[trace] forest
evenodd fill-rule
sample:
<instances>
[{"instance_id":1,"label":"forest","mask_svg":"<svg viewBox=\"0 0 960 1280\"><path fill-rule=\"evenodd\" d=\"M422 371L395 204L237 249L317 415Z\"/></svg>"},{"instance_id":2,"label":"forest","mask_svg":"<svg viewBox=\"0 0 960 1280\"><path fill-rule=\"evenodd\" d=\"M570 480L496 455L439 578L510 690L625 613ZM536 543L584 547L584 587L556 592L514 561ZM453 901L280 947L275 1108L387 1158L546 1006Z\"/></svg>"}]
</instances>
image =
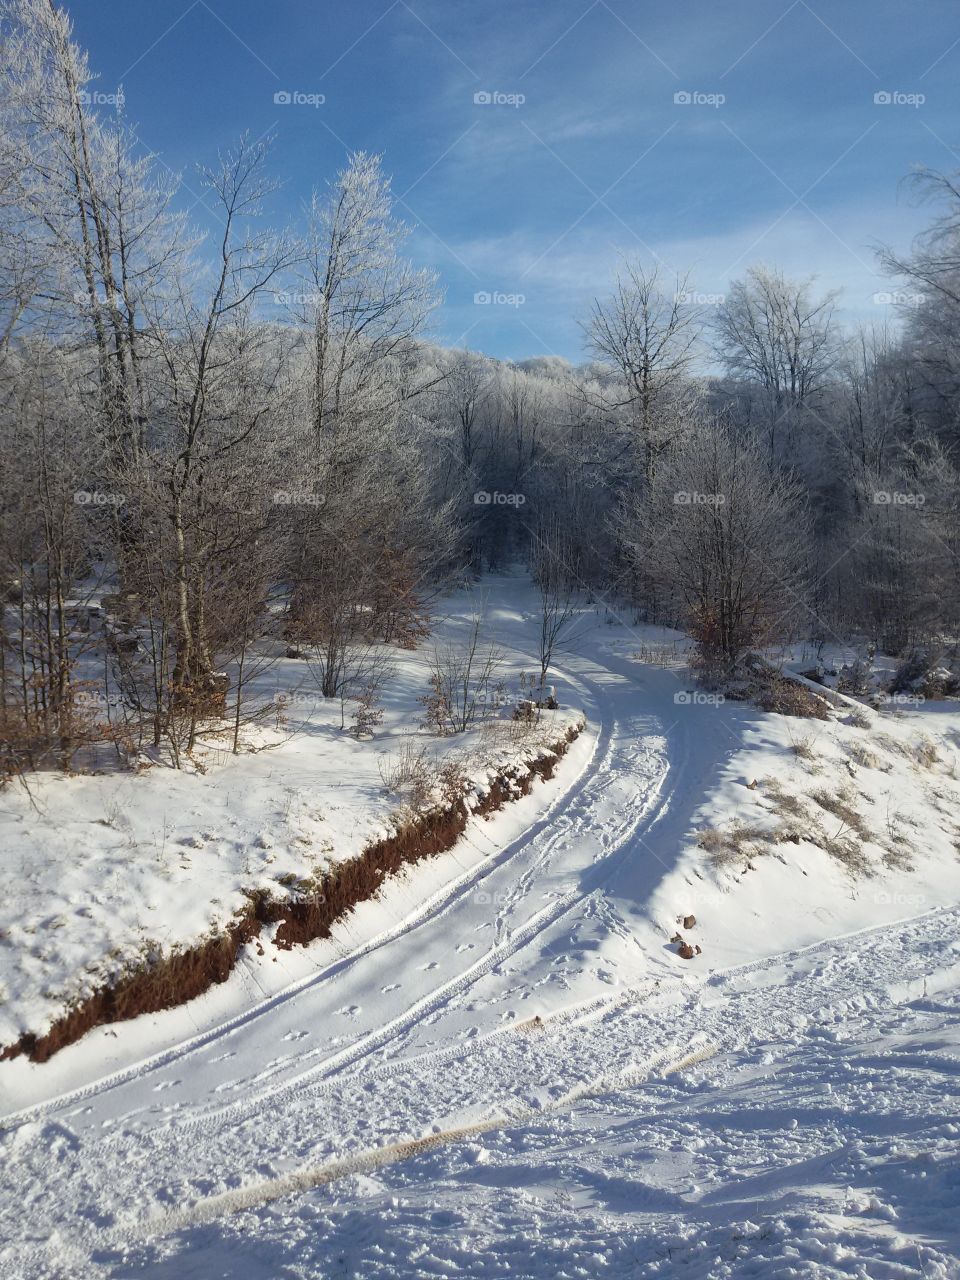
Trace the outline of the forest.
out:
<instances>
[{"instance_id":1,"label":"forest","mask_svg":"<svg viewBox=\"0 0 960 1280\"><path fill-rule=\"evenodd\" d=\"M176 177L141 147L123 109L107 106L66 14L44 0L3 0L5 43L0 90L0 687L0 775L71 765L93 748L129 765L145 751L179 766L211 717L232 725L234 751L251 716L250 683L276 655L307 655L323 696L351 702L362 726L375 724L384 645L416 647L429 632L430 602L451 585L503 565L528 564L542 596L545 632L559 622L573 594L642 621L680 627L694 636L701 679L721 683L750 650L798 639L897 657L904 683L935 679L941 692L957 685L960 422L960 186L955 176L925 169L903 178L930 207L927 229L908 256L878 250L890 290L876 295L876 321L851 330L837 321L838 294L756 262L716 298L656 261L610 261L612 285L582 317L583 362L541 356L513 362L439 345L430 336L442 281L410 261L384 157L356 152L318 186L295 226L274 225L269 211L278 183L268 144L240 137L200 174L216 234L196 234L183 210Z\"/></svg>"}]
</instances>

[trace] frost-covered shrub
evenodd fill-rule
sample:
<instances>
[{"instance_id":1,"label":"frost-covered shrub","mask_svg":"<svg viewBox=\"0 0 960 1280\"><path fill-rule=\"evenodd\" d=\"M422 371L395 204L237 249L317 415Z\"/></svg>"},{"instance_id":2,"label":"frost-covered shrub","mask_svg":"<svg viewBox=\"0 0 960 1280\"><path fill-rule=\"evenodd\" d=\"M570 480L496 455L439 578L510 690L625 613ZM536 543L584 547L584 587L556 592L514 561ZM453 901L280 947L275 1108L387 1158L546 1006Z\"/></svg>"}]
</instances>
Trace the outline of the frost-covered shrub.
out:
<instances>
[{"instance_id":1,"label":"frost-covered shrub","mask_svg":"<svg viewBox=\"0 0 960 1280\"><path fill-rule=\"evenodd\" d=\"M960 658L955 647L947 656L938 648L923 648L912 649L898 667L890 684L890 694L914 694L922 698L934 700L950 697L960 696Z\"/></svg>"},{"instance_id":2,"label":"frost-covered shrub","mask_svg":"<svg viewBox=\"0 0 960 1280\"><path fill-rule=\"evenodd\" d=\"M858 656L853 662L842 665L837 676L836 687L838 691L854 696L861 696L869 692L872 664L868 657Z\"/></svg>"}]
</instances>

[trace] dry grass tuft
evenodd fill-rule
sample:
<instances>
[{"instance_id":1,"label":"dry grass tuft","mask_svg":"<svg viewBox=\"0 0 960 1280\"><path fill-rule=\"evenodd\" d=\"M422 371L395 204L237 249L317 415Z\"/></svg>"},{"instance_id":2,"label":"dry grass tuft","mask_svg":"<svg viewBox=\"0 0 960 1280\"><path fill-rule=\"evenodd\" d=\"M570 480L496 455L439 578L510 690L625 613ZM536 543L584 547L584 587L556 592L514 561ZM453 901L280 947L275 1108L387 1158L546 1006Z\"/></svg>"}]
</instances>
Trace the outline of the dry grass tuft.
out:
<instances>
[{"instance_id":1,"label":"dry grass tuft","mask_svg":"<svg viewBox=\"0 0 960 1280\"><path fill-rule=\"evenodd\" d=\"M850 758L855 765L887 773L891 772L892 766L889 761L884 761L868 747L862 743L858 743L847 750Z\"/></svg>"},{"instance_id":2,"label":"dry grass tuft","mask_svg":"<svg viewBox=\"0 0 960 1280\"><path fill-rule=\"evenodd\" d=\"M762 780L763 791L773 802L775 812L780 816L787 816L799 819L806 817L806 808L799 797L793 793L785 791L779 779L772 777L768 777Z\"/></svg>"},{"instance_id":3,"label":"dry grass tuft","mask_svg":"<svg viewBox=\"0 0 960 1280\"><path fill-rule=\"evenodd\" d=\"M705 828L698 833L697 840L698 844L708 855L712 864L717 867L724 866L735 860L746 857L763 855L772 841L772 833L763 827L737 823L727 829Z\"/></svg>"},{"instance_id":4,"label":"dry grass tuft","mask_svg":"<svg viewBox=\"0 0 960 1280\"><path fill-rule=\"evenodd\" d=\"M863 730L867 730L873 727L873 721L865 709L859 707L855 707L851 709L848 719L848 723L854 727Z\"/></svg>"},{"instance_id":5,"label":"dry grass tuft","mask_svg":"<svg viewBox=\"0 0 960 1280\"><path fill-rule=\"evenodd\" d=\"M815 842L832 857L846 866L852 874L867 875L871 870L870 864L860 842L843 827L836 834L823 836Z\"/></svg>"},{"instance_id":6,"label":"dry grass tuft","mask_svg":"<svg viewBox=\"0 0 960 1280\"><path fill-rule=\"evenodd\" d=\"M933 740L925 736L919 739L914 752L914 761L923 768L932 769L940 760L938 748Z\"/></svg>"},{"instance_id":7,"label":"dry grass tuft","mask_svg":"<svg viewBox=\"0 0 960 1280\"><path fill-rule=\"evenodd\" d=\"M854 805L854 797L848 789L834 794L823 788L811 794L811 798L823 809L838 819L864 842L869 842L873 838L861 815Z\"/></svg>"},{"instance_id":8,"label":"dry grass tuft","mask_svg":"<svg viewBox=\"0 0 960 1280\"><path fill-rule=\"evenodd\" d=\"M829 718L828 705L822 697L793 680L783 676L773 678L757 699L758 705L764 710L792 717L825 720Z\"/></svg>"}]
</instances>

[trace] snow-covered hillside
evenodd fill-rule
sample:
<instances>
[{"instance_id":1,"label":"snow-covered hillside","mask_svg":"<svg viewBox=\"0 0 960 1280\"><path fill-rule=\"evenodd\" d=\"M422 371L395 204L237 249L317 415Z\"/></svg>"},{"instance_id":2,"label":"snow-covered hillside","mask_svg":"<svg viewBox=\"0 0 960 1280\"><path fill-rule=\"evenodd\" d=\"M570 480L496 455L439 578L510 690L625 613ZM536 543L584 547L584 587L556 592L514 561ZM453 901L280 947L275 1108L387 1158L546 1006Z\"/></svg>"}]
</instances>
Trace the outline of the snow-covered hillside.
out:
<instances>
[{"instance_id":1,"label":"snow-covered hillside","mask_svg":"<svg viewBox=\"0 0 960 1280\"><path fill-rule=\"evenodd\" d=\"M510 722L508 706L499 719L442 739L421 730L433 640L413 651L382 646L391 672L385 696L384 719L373 741L358 741L342 728L351 706L322 697L306 661L282 658L271 662L250 694L266 708L266 716L244 732L243 754L231 755L229 727L218 737L211 731L183 770L157 764L135 775L109 768L88 776L37 775L0 798L0 840L6 852L4 893L0 899L0 1048L14 1044L24 1032L39 1034L73 1005L147 959L193 946L230 924L257 892L281 898L292 889L317 883L325 873L391 833L408 812L409 785L390 785L404 758L423 754L427 773L455 764L467 783L482 792L492 777L531 761L582 721L576 706L545 712L530 726ZM451 615L438 617L436 644L458 637L471 610L483 608L483 593L469 591L441 604ZM530 671L534 652L509 648L497 673L515 697L523 670Z\"/></svg>"},{"instance_id":2,"label":"snow-covered hillside","mask_svg":"<svg viewBox=\"0 0 960 1280\"><path fill-rule=\"evenodd\" d=\"M248 948L229 981L179 1009L96 1030L40 1067L21 1058L1 1065L3 1272L18 1276L415 1275L955 1276L957 1269L957 1000L960 989L960 794L955 755L960 716L952 703L897 717L841 703L826 721L801 721L698 695L670 637L587 614L558 668L560 703L583 708L588 723L551 780L487 820L475 819L454 851L410 869L336 929L332 939L289 951ZM505 577L487 583L488 620L518 670L533 651L533 603L525 580ZM444 626L452 637L468 625L455 606ZM346 803L336 791L310 800L323 809ZM701 950L681 958L677 934Z\"/></svg>"}]
</instances>

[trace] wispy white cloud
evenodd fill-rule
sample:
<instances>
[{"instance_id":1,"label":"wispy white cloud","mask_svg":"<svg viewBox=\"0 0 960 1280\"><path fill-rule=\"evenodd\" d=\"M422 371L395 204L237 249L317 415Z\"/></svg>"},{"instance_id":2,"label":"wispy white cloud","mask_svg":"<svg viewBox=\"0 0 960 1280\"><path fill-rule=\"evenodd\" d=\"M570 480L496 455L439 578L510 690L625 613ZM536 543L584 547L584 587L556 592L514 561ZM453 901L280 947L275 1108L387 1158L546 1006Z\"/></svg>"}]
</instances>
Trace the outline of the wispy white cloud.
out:
<instances>
[{"instance_id":1,"label":"wispy white cloud","mask_svg":"<svg viewBox=\"0 0 960 1280\"><path fill-rule=\"evenodd\" d=\"M649 264L659 257L667 287L672 283L672 271L690 274L691 287L710 298L726 295L732 281L759 262L777 265L792 277L815 277L819 290L839 289L838 316L846 325L886 323L895 317L890 307L876 301L874 296L891 288L876 259L876 249L885 242L904 250L924 221L924 211L896 205L872 219L873 235L865 237L860 203L852 200L820 214L835 229L837 239L825 233L821 222L802 210L795 210L778 222L753 219L731 229L660 238L651 245L655 257L641 251L615 222L578 229L546 255L544 234L519 227L504 235L457 238L450 247L476 272L476 279L447 272L450 285L440 324L449 334L472 325L471 344L500 353L505 335L515 354L539 354L544 348L577 360L583 353L576 321L585 315L592 298L610 289L622 256L639 256ZM473 296L478 287L524 297L522 308L473 307ZM416 237L416 252L428 252L428 242Z\"/></svg>"}]
</instances>

